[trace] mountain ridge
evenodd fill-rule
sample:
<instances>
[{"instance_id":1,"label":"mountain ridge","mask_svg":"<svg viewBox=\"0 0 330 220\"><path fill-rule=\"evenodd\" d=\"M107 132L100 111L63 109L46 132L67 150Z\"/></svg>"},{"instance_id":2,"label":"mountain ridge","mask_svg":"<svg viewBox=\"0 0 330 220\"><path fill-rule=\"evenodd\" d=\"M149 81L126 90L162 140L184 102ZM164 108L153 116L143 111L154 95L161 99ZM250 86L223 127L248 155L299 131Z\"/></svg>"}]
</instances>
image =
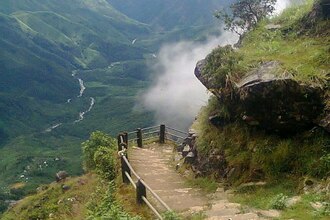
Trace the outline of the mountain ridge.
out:
<instances>
[{"instance_id":1,"label":"mountain ridge","mask_svg":"<svg viewBox=\"0 0 330 220\"><path fill-rule=\"evenodd\" d=\"M153 122L153 114L145 109L136 110L137 96L151 84L152 71L147 64L158 61L154 56L163 43L180 41L184 39L195 40L204 40L210 32L218 34L213 25L203 26L185 26L160 32L150 25L134 19L119 11L105 0L94 1L86 0L59 1L47 0L43 1L33 0L5 0L0 2L0 74L2 78L0 85L0 155L8 155L0 158L0 167L3 171L0 178L0 198L19 198L29 192L33 192L38 185L52 180L52 174L65 167L73 175L82 174L80 143L94 130L102 130L113 135L122 130L127 130L142 126L150 126ZM54 161L57 157L60 162L47 167L38 168L44 161ZM11 185L18 182L25 186L18 191L11 192ZM91 100L95 101L92 110L85 114L83 120L79 120L82 113L87 111L91 105ZM80 96L81 81L86 89ZM137 0L134 4L141 4ZM19 178L24 174L25 178Z\"/></svg>"}]
</instances>

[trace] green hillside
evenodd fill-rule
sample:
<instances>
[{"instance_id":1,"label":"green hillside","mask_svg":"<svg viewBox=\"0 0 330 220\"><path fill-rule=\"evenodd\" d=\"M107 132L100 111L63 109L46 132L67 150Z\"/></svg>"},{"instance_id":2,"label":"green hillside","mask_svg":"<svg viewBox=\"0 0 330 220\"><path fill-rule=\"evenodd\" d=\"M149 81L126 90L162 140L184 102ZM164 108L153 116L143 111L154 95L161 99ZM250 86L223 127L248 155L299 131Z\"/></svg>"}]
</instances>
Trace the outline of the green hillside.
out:
<instances>
[{"instance_id":1,"label":"green hillside","mask_svg":"<svg viewBox=\"0 0 330 220\"><path fill-rule=\"evenodd\" d=\"M204 27L194 18L186 18L177 29L171 24L166 31L160 32L154 27L172 22L171 16L163 17L152 24L146 23L119 10L107 1L74 0L70 1L36 0L5 0L0 2L0 113L0 170L0 200L17 199L29 192L33 192L39 184L51 182L55 172L64 169L73 175L82 174L80 144L93 130L100 130L115 135L122 130L129 130L153 124L153 113L135 109L138 94L146 89L151 83L151 71L146 64L156 62L152 55L157 52L162 43L176 41L184 39L203 40L211 33L219 33L211 26ZM82 80L86 89L81 96L78 78ZM22 183L20 190L11 190L11 184ZM189 7L182 6L181 11L192 11ZM83 120L79 120L79 114L86 111ZM135 1L136 10L141 9L140 3ZM95 103L89 112L91 100ZM138 39L136 43L132 43L134 39Z\"/></svg>"},{"instance_id":2,"label":"green hillside","mask_svg":"<svg viewBox=\"0 0 330 220\"><path fill-rule=\"evenodd\" d=\"M169 0L165 1L161 0L142 0L137 2L133 0L122 1L118 0L106 0L109 2L118 10L132 18L144 23L149 24L153 27L162 30L170 30L176 28L194 26L203 26L213 24L217 21L213 17L213 13L218 9L226 6L233 1L228 0L224 1L210 0Z\"/></svg>"}]
</instances>

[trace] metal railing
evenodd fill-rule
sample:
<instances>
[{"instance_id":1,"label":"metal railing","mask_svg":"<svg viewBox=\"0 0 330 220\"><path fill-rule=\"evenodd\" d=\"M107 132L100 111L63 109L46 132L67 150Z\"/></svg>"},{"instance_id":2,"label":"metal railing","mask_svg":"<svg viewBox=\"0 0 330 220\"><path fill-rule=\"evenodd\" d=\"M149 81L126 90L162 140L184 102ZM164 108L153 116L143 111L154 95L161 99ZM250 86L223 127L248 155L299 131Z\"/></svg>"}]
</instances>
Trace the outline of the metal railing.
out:
<instances>
[{"instance_id":1,"label":"metal railing","mask_svg":"<svg viewBox=\"0 0 330 220\"><path fill-rule=\"evenodd\" d=\"M161 126L156 126L139 129L135 131L131 132L123 132L118 135L118 153L121 159L121 170L123 182L126 184L132 184L136 191L136 200L138 204L146 204L153 212L159 219L163 219L161 215L157 209L153 206L147 198L147 189L155 200L159 202L167 211L171 211L170 207L152 190L148 184L144 182L142 178L138 175L129 162L127 154L127 150L130 142L136 141L137 146L141 148L143 147L143 141L158 138L159 144L164 144L166 140L170 140L175 142L179 142L181 140L185 140L184 135L188 136L188 133L173 128L167 127L164 125L159 125ZM133 175L137 182L134 182L132 177ZM136 135L136 137L133 136Z\"/></svg>"}]
</instances>

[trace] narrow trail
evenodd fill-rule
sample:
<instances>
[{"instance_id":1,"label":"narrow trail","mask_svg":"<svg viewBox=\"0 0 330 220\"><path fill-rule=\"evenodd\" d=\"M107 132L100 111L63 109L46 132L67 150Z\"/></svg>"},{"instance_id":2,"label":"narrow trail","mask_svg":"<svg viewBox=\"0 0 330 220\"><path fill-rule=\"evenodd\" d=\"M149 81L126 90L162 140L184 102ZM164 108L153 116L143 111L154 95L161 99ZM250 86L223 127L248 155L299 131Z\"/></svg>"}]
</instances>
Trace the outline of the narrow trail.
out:
<instances>
[{"instance_id":1,"label":"narrow trail","mask_svg":"<svg viewBox=\"0 0 330 220\"><path fill-rule=\"evenodd\" d=\"M174 170L176 169L171 165L171 161L173 154L173 146L169 145L150 144L141 149L134 147L130 149L129 156L129 160L135 170L141 177L163 200L170 208L179 213L186 215L201 212L205 213L207 220L236 220L269 219L260 217L255 212L243 212L240 204L228 202L227 195L221 187L214 193L210 195L203 193L201 189L189 187L184 177ZM161 208L156 202L155 205Z\"/></svg>"},{"instance_id":2,"label":"narrow trail","mask_svg":"<svg viewBox=\"0 0 330 220\"><path fill-rule=\"evenodd\" d=\"M172 209L179 212L186 211L193 207L200 209L207 205L207 198L205 198L200 190L190 188L186 185L184 179L175 170L170 167L169 162L172 152L172 146L168 145L159 146L158 144L151 144L142 149L138 148L133 148L132 152L130 152L129 157L130 162L135 170L141 177L163 200Z\"/></svg>"}]
</instances>

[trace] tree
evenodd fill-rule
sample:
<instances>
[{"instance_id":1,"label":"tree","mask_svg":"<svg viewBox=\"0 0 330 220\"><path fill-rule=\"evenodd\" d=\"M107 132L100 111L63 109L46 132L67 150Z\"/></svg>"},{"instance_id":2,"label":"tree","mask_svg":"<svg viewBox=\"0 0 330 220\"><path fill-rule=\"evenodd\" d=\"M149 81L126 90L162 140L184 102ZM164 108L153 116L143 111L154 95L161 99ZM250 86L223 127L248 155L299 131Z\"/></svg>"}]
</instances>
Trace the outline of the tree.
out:
<instances>
[{"instance_id":1,"label":"tree","mask_svg":"<svg viewBox=\"0 0 330 220\"><path fill-rule=\"evenodd\" d=\"M259 21L263 19L274 11L277 0L240 0L230 6L231 12L230 14L223 10L215 12L215 17L223 21L225 25L225 30L230 30L228 31L234 32L241 36L247 31L249 31L254 28Z\"/></svg>"}]
</instances>

